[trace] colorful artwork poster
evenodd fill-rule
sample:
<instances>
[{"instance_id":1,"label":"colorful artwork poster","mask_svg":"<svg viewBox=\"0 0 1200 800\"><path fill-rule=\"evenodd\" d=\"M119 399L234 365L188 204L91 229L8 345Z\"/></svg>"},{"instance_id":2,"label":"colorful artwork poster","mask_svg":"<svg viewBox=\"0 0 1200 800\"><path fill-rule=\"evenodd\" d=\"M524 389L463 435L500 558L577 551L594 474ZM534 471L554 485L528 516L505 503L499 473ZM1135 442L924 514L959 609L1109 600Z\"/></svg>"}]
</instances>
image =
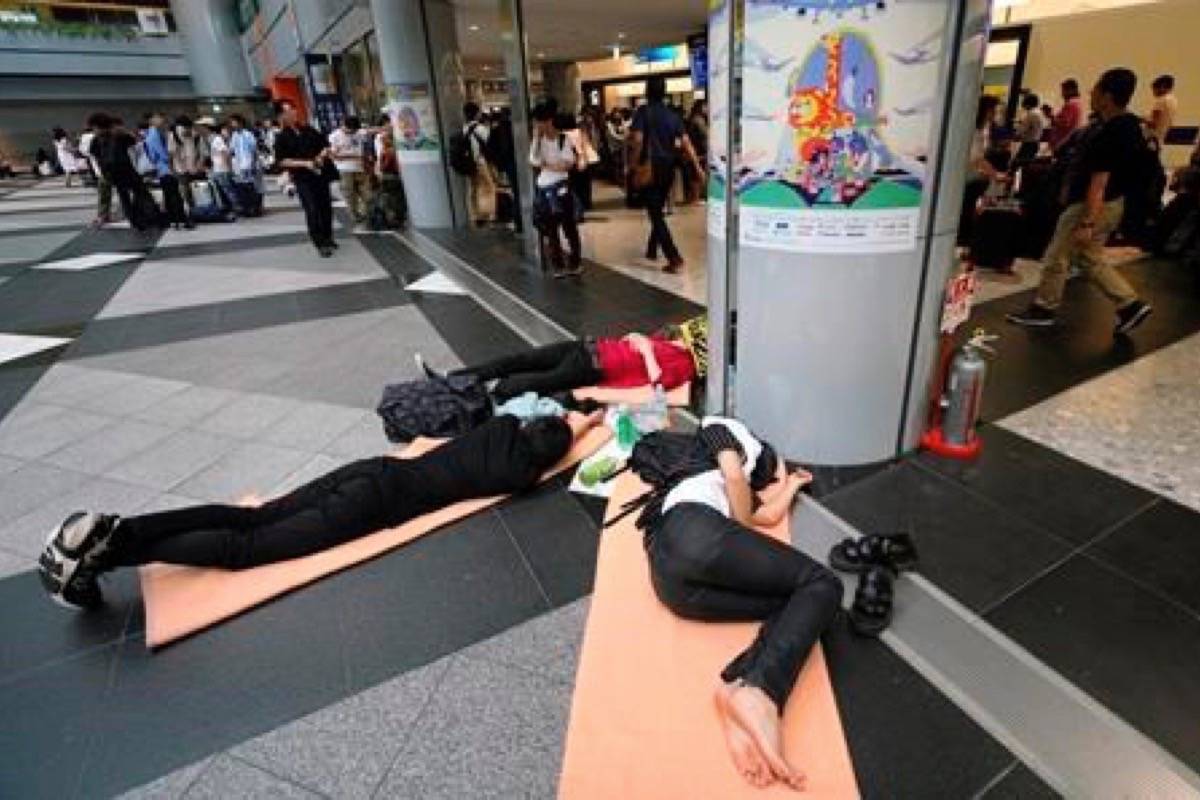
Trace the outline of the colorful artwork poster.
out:
<instances>
[{"instance_id":1,"label":"colorful artwork poster","mask_svg":"<svg viewBox=\"0 0 1200 800\"><path fill-rule=\"evenodd\" d=\"M441 163L441 149L433 98L426 84L389 85L388 90L389 101L385 109L392 122L398 161L402 164L418 164Z\"/></svg>"},{"instance_id":2,"label":"colorful artwork poster","mask_svg":"<svg viewBox=\"0 0 1200 800\"><path fill-rule=\"evenodd\" d=\"M740 209L740 242L748 245L800 252L859 254L909 251L915 248L921 207L926 187L926 165L932 132L932 111L938 83L943 30L949 4L932 0L897 0L862 2L851 0L747 0L741 56L742 81L741 144L735 177Z\"/></svg>"}]
</instances>

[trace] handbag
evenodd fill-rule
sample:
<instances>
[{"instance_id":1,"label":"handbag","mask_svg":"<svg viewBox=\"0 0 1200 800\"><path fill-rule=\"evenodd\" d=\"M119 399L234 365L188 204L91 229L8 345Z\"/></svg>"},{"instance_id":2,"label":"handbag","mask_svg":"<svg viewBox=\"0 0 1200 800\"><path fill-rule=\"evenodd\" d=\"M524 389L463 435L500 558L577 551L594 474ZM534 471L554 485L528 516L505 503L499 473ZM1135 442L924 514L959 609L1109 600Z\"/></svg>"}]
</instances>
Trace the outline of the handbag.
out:
<instances>
[{"instance_id":1,"label":"handbag","mask_svg":"<svg viewBox=\"0 0 1200 800\"><path fill-rule=\"evenodd\" d=\"M631 178L632 188L639 191L648 188L654 181L653 165L648 154L648 138L644 137L642 151L631 171Z\"/></svg>"}]
</instances>

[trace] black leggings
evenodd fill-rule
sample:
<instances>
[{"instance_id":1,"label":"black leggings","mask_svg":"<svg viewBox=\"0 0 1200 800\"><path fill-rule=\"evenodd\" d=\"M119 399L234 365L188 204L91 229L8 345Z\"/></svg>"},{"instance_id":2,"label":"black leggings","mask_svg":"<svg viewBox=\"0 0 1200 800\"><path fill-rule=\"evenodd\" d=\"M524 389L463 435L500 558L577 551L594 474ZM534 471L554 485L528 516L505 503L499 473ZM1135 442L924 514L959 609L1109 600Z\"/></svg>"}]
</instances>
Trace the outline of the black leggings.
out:
<instances>
[{"instance_id":1,"label":"black leggings","mask_svg":"<svg viewBox=\"0 0 1200 800\"><path fill-rule=\"evenodd\" d=\"M458 370L457 374L472 374L485 381L501 379L492 394L503 401L530 391L543 395L598 384L604 376L594 363L590 350L583 341L574 340L545 346L524 351L483 364Z\"/></svg>"},{"instance_id":2,"label":"black leggings","mask_svg":"<svg viewBox=\"0 0 1200 800\"><path fill-rule=\"evenodd\" d=\"M782 712L807 655L836 614L842 599L842 581L827 568L790 546L745 527L708 506L686 502L669 510L656 526L648 542L652 582L659 599L676 614L687 619L718 622L765 620L754 642L722 671L721 678L727 682L739 679L764 691Z\"/></svg>"},{"instance_id":3,"label":"black leggings","mask_svg":"<svg viewBox=\"0 0 1200 800\"><path fill-rule=\"evenodd\" d=\"M378 457L350 463L281 497L254 508L215 504L126 518L120 520L108 566L129 566L158 562L231 569L243 569L309 555L387 527L397 525L431 510L430 503L412 491L419 483L411 467L396 458Z\"/></svg>"}]
</instances>

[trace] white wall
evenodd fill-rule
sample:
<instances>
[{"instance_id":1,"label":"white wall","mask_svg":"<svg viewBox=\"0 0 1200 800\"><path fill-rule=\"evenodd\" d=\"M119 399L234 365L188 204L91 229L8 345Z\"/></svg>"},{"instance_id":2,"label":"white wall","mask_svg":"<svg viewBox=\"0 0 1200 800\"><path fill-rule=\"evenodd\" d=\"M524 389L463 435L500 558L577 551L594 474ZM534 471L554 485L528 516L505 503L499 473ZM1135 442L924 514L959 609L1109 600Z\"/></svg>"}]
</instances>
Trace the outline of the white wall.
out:
<instances>
[{"instance_id":1,"label":"white wall","mask_svg":"<svg viewBox=\"0 0 1200 800\"><path fill-rule=\"evenodd\" d=\"M1138 73L1139 87L1132 105L1135 112L1146 113L1151 103L1150 83L1160 74L1169 73L1176 77L1176 94L1180 103L1177 125L1200 125L1200 59L1195 56L1197 33L1200 29L1200 0L1163 0L1159 3L1033 21L1031 42L1023 83L1057 108L1060 103L1059 86L1064 78L1075 77L1085 92L1104 70L1116 66L1128 67ZM1187 160L1188 148L1168 148L1167 161L1173 165Z\"/></svg>"}]
</instances>

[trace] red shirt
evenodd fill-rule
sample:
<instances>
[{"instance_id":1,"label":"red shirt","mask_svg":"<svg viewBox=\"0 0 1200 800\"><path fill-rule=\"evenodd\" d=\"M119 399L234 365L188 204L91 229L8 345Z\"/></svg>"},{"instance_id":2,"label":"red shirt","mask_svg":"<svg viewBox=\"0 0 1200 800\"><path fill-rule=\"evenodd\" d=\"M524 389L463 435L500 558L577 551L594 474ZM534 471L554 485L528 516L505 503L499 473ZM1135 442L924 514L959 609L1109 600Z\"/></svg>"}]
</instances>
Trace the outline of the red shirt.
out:
<instances>
[{"instance_id":1,"label":"red shirt","mask_svg":"<svg viewBox=\"0 0 1200 800\"><path fill-rule=\"evenodd\" d=\"M1049 141L1052 149L1057 149L1083 122L1083 108L1081 99L1073 98L1064 102L1062 109L1052 120Z\"/></svg>"},{"instance_id":2,"label":"red shirt","mask_svg":"<svg viewBox=\"0 0 1200 800\"><path fill-rule=\"evenodd\" d=\"M603 377L602 386L621 388L642 386L650 383L643 357L631 343L623 339L602 338L594 341ZM658 337L648 337L655 357L662 371L660 382L664 388L669 390L692 380L695 375L694 361L687 348Z\"/></svg>"}]
</instances>

